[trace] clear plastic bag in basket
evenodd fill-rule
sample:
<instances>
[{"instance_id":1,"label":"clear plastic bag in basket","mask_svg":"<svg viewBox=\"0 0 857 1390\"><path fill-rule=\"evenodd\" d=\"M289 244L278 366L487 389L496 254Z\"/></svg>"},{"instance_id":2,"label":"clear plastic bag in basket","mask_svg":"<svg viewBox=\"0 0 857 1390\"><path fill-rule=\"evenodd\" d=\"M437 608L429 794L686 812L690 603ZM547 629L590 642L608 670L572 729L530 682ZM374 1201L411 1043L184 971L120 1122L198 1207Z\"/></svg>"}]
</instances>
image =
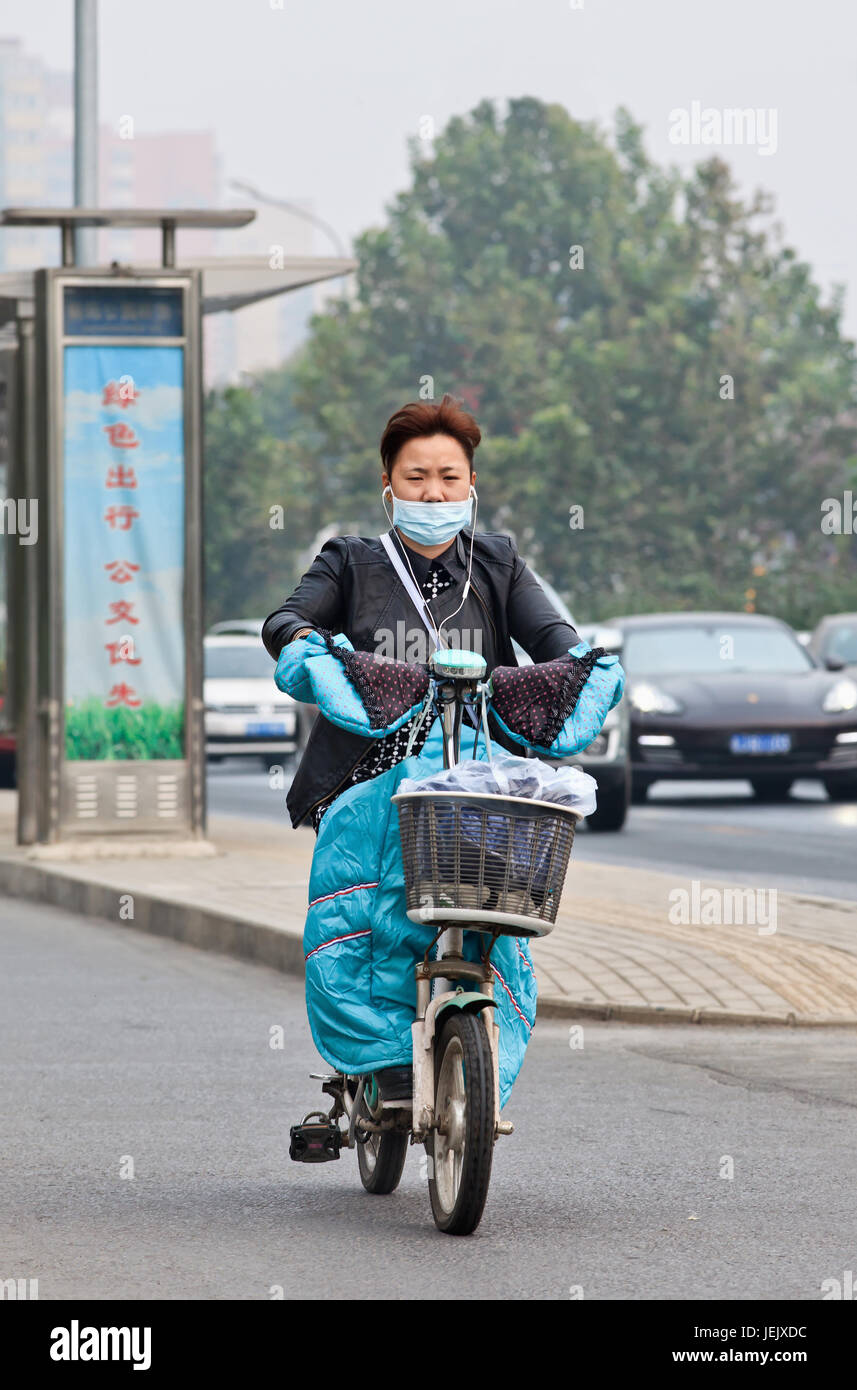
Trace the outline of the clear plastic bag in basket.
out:
<instances>
[{"instance_id":1,"label":"clear plastic bag in basket","mask_svg":"<svg viewBox=\"0 0 857 1390\"><path fill-rule=\"evenodd\" d=\"M439 771L422 778L404 778L396 789L401 793L437 791L502 795L557 803L572 808L585 817L595 812L597 784L595 779L578 767L566 766L554 767L536 758L528 759L507 754L494 748L493 761L467 759L451 768Z\"/></svg>"}]
</instances>

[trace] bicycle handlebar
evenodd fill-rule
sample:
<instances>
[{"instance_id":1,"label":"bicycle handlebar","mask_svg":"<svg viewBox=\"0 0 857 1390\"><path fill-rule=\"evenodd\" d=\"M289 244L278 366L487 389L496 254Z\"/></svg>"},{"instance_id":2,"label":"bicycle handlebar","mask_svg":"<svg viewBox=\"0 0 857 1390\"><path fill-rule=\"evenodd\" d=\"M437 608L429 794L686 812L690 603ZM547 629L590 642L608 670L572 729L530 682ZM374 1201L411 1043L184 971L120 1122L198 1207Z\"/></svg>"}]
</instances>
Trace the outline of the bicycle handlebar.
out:
<instances>
[{"instance_id":1,"label":"bicycle handlebar","mask_svg":"<svg viewBox=\"0 0 857 1390\"><path fill-rule=\"evenodd\" d=\"M442 724L444 768L456 765L459 761L462 717L463 710L468 707L467 694L481 696L484 718L480 715L473 726L478 730L483 723L486 742L490 750L490 738L487 726L487 690L490 682L485 659L479 654L464 650L449 649L432 652L428 663L435 705L439 708Z\"/></svg>"}]
</instances>

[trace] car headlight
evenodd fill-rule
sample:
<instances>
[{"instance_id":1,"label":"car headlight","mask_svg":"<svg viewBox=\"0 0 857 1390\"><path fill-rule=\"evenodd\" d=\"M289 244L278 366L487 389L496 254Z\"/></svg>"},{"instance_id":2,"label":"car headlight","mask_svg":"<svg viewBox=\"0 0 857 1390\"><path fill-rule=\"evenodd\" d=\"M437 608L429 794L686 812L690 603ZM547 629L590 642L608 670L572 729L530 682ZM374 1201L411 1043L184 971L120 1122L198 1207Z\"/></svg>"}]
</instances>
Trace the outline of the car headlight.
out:
<instances>
[{"instance_id":1,"label":"car headlight","mask_svg":"<svg viewBox=\"0 0 857 1390\"><path fill-rule=\"evenodd\" d=\"M823 703L823 708L825 712L835 713L844 712L857 708L857 685L852 680L845 678L837 681L826 694Z\"/></svg>"},{"instance_id":2,"label":"car headlight","mask_svg":"<svg viewBox=\"0 0 857 1390\"><path fill-rule=\"evenodd\" d=\"M632 705L638 712L646 714L677 714L682 712L684 707L676 698L648 683L637 683L630 689L629 698Z\"/></svg>"},{"instance_id":3,"label":"car headlight","mask_svg":"<svg viewBox=\"0 0 857 1390\"><path fill-rule=\"evenodd\" d=\"M593 741L582 750L582 756L599 757L603 756L607 753L609 745L609 733L602 730Z\"/></svg>"}]
</instances>

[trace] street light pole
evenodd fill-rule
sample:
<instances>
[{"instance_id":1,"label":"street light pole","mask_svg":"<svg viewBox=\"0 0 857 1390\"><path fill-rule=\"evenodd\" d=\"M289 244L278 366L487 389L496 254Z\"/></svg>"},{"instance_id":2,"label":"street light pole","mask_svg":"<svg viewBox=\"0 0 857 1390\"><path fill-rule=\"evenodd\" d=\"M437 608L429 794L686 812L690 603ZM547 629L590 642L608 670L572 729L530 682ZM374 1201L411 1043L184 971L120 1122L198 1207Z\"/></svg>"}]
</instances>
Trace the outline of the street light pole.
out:
<instances>
[{"instance_id":1,"label":"street light pole","mask_svg":"<svg viewBox=\"0 0 857 1390\"><path fill-rule=\"evenodd\" d=\"M97 0L75 0L74 55L74 206L98 207L98 65L97 40ZM79 227L74 230L77 265L90 266L97 264L97 229Z\"/></svg>"},{"instance_id":2,"label":"street light pole","mask_svg":"<svg viewBox=\"0 0 857 1390\"><path fill-rule=\"evenodd\" d=\"M260 202L289 212L312 223L324 232L332 241L339 257L346 258L348 254L335 230L322 219L298 205L285 200L266 195L252 185L240 180L230 180L230 186L238 191L246 193Z\"/></svg>"}]
</instances>

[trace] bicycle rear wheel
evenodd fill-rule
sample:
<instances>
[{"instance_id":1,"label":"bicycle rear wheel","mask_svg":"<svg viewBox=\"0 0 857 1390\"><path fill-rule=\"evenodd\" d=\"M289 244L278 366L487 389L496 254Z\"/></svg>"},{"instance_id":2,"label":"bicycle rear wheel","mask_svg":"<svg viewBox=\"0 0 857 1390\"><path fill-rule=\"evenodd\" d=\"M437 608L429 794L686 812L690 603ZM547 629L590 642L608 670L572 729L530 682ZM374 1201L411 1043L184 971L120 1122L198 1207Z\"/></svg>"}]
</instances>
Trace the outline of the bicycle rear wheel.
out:
<instances>
[{"instance_id":1,"label":"bicycle rear wheel","mask_svg":"<svg viewBox=\"0 0 857 1390\"><path fill-rule=\"evenodd\" d=\"M442 1232L457 1235L472 1234L482 1217L490 1180L494 1141L494 1088L493 1061L488 1035L481 1017L450 1008L442 1017L442 1024L436 1046L435 1069L435 1113L439 1127L433 1128L425 1143L429 1157L429 1193L435 1223Z\"/></svg>"},{"instance_id":2,"label":"bicycle rear wheel","mask_svg":"<svg viewBox=\"0 0 857 1390\"><path fill-rule=\"evenodd\" d=\"M388 1130L379 1134L370 1132L362 1139L359 1125L357 1131L357 1155L361 1181L366 1191L374 1195L388 1195L396 1189L402 1174L409 1141L409 1134L400 1130ZM369 1119L374 1119L363 1097L357 1114Z\"/></svg>"}]
</instances>

